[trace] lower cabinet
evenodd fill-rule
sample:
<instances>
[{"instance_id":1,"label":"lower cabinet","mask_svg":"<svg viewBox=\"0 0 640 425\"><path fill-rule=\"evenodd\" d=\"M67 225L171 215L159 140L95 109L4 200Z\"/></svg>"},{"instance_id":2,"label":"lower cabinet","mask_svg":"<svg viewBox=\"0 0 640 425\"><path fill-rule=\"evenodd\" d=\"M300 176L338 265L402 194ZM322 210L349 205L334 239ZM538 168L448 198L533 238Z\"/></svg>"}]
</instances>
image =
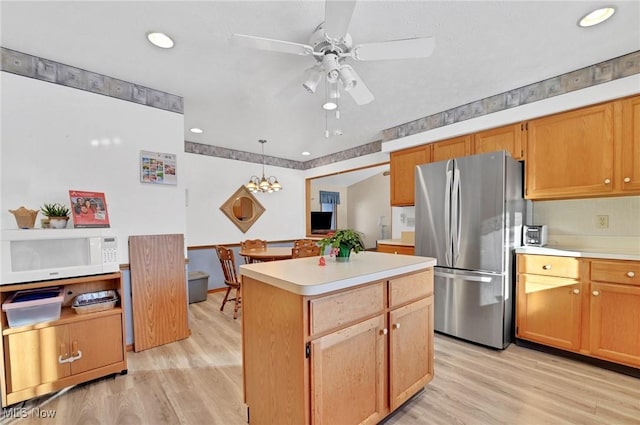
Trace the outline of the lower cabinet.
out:
<instances>
[{"instance_id":1,"label":"lower cabinet","mask_svg":"<svg viewBox=\"0 0 640 425\"><path fill-rule=\"evenodd\" d=\"M414 246L408 245L386 244L377 244L377 252L391 253L396 254L410 255L414 255L415 250Z\"/></svg>"},{"instance_id":2,"label":"lower cabinet","mask_svg":"<svg viewBox=\"0 0 640 425\"><path fill-rule=\"evenodd\" d=\"M516 337L522 339L633 367L640 367L640 262L519 254L516 308Z\"/></svg>"},{"instance_id":3,"label":"lower cabinet","mask_svg":"<svg viewBox=\"0 0 640 425\"><path fill-rule=\"evenodd\" d=\"M3 312L2 322L4 365L1 376L3 385L2 398L3 407L31 398L49 393L66 387L111 374L126 372L126 359L124 331L123 308L119 306L109 310L83 314L76 314L69 306L75 296L81 293L107 289L121 290L120 272L111 274L59 280L33 284L4 286L0 289L3 300L9 295L18 290L50 286L64 286L65 300L58 320L11 328L6 325L7 322Z\"/></svg>"},{"instance_id":4,"label":"lower cabinet","mask_svg":"<svg viewBox=\"0 0 640 425\"><path fill-rule=\"evenodd\" d=\"M425 386L434 376L433 332L433 268L329 294L310 297L299 296L247 277L243 277L243 358L245 399L251 424L293 424L297 425L376 424Z\"/></svg>"}]
</instances>

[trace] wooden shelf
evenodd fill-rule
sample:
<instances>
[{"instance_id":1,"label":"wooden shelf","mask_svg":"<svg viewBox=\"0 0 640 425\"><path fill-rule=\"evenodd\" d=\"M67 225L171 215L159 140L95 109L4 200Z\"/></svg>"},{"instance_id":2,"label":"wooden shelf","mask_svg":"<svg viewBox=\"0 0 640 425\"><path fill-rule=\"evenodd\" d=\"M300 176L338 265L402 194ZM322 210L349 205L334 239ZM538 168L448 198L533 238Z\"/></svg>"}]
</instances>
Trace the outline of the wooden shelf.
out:
<instances>
[{"instance_id":1,"label":"wooden shelf","mask_svg":"<svg viewBox=\"0 0 640 425\"><path fill-rule=\"evenodd\" d=\"M111 309L87 314L78 314L70 307L63 307L61 310L61 314L59 319L54 321L49 321L16 327L10 327L2 330L2 335L8 335L32 330L39 329L81 321L117 314L123 314L122 308L118 306Z\"/></svg>"}]
</instances>

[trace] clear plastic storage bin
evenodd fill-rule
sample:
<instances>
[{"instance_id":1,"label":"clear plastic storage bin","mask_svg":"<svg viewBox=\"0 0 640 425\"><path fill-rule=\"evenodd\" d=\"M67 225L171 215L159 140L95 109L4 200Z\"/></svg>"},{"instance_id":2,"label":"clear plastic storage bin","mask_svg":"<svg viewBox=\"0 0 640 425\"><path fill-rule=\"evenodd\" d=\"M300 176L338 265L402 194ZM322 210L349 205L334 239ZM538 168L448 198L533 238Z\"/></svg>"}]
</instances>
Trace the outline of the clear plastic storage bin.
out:
<instances>
[{"instance_id":1,"label":"clear plastic storage bin","mask_svg":"<svg viewBox=\"0 0 640 425\"><path fill-rule=\"evenodd\" d=\"M42 289L18 291L8 298L2 305L2 309L6 314L8 323L10 327L15 327L28 325L36 323L57 320L60 318L61 308L63 301L63 289L59 287L51 287Z\"/></svg>"}]
</instances>

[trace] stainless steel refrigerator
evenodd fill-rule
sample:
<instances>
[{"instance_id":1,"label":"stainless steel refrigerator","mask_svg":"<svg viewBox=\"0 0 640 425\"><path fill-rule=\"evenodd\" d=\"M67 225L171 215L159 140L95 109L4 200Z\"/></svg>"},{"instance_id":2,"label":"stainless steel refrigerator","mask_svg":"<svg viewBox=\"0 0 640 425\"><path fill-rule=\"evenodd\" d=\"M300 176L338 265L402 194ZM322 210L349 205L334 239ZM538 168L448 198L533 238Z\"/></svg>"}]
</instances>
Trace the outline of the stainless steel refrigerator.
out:
<instances>
[{"instance_id":1,"label":"stainless steel refrigerator","mask_svg":"<svg viewBox=\"0 0 640 425\"><path fill-rule=\"evenodd\" d=\"M501 151L421 165L416 168L415 226L416 238L416 255L436 258L434 295L435 327L436 331L502 350L512 342L515 280L514 247L520 246L522 226L525 222L525 202L523 198L523 181L522 164Z\"/></svg>"}]
</instances>

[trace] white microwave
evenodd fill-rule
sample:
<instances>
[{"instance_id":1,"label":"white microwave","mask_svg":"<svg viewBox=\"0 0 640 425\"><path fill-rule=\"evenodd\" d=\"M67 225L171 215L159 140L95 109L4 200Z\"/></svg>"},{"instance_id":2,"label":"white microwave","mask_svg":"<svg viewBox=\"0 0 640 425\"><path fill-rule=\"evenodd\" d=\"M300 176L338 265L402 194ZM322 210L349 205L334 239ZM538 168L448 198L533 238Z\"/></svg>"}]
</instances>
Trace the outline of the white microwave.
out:
<instances>
[{"instance_id":1,"label":"white microwave","mask_svg":"<svg viewBox=\"0 0 640 425\"><path fill-rule=\"evenodd\" d=\"M57 279L106 273L118 271L119 267L117 249L117 238L107 229L27 229L1 230L0 251L2 258L2 267L0 273L0 285Z\"/></svg>"}]
</instances>

